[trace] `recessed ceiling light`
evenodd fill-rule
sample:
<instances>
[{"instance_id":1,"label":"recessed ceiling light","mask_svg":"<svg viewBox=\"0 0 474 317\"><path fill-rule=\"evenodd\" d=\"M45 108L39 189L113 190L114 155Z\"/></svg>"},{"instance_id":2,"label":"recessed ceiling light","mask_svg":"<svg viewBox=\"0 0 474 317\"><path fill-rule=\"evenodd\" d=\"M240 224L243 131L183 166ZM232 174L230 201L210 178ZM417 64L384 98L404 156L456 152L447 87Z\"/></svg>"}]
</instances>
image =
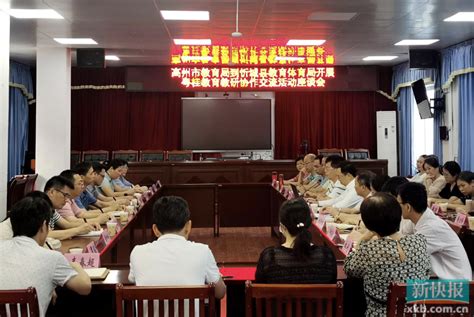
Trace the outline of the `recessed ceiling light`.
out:
<instances>
[{"instance_id":1,"label":"recessed ceiling light","mask_svg":"<svg viewBox=\"0 0 474 317\"><path fill-rule=\"evenodd\" d=\"M355 12L313 12L308 16L308 20L313 21L348 21L355 17L358 14Z\"/></svg>"},{"instance_id":2,"label":"recessed ceiling light","mask_svg":"<svg viewBox=\"0 0 474 317\"><path fill-rule=\"evenodd\" d=\"M214 58L211 56L182 56L181 59L183 62L192 61L210 61Z\"/></svg>"},{"instance_id":3,"label":"recessed ceiling light","mask_svg":"<svg viewBox=\"0 0 474 317\"><path fill-rule=\"evenodd\" d=\"M277 61L303 61L305 59L304 57L290 56L276 56L275 59Z\"/></svg>"},{"instance_id":4,"label":"recessed ceiling light","mask_svg":"<svg viewBox=\"0 0 474 317\"><path fill-rule=\"evenodd\" d=\"M55 41L61 44L80 45L97 45L98 43L92 39L90 38L54 38Z\"/></svg>"},{"instance_id":5,"label":"recessed ceiling light","mask_svg":"<svg viewBox=\"0 0 474 317\"><path fill-rule=\"evenodd\" d=\"M364 61L389 61L398 58L398 56L368 56L363 58Z\"/></svg>"},{"instance_id":6,"label":"recessed ceiling light","mask_svg":"<svg viewBox=\"0 0 474 317\"><path fill-rule=\"evenodd\" d=\"M59 13L54 10L50 9L11 9L7 11L9 15L10 15L16 18L23 19L64 19Z\"/></svg>"},{"instance_id":7,"label":"recessed ceiling light","mask_svg":"<svg viewBox=\"0 0 474 317\"><path fill-rule=\"evenodd\" d=\"M444 21L449 22L474 22L474 12L459 12L445 19L444 20Z\"/></svg>"},{"instance_id":8,"label":"recessed ceiling light","mask_svg":"<svg viewBox=\"0 0 474 317\"><path fill-rule=\"evenodd\" d=\"M324 44L326 40L301 40L291 39L293 40L289 40L286 45L289 46L318 46Z\"/></svg>"},{"instance_id":9,"label":"recessed ceiling light","mask_svg":"<svg viewBox=\"0 0 474 317\"><path fill-rule=\"evenodd\" d=\"M105 60L114 61L118 61L121 59L118 56L114 55L106 55L105 58Z\"/></svg>"},{"instance_id":10,"label":"recessed ceiling light","mask_svg":"<svg viewBox=\"0 0 474 317\"><path fill-rule=\"evenodd\" d=\"M210 19L209 16L209 11L181 11L165 10L161 10L160 12L164 20L192 20L207 21Z\"/></svg>"},{"instance_id":11,"label":"recessed ceiling light","mask_svg":"<svg viewBox=\"0 0 474 317\"><path fill-rule=\"evenodd\" d=\"M394 44L394 45L401 46L424 45L430 45L434 43L439 41L439 39L405 39Z\"/></svg>"},{"instance_id":12,"label":"recessed ceiling light","mask_svg":"<svg viewBox=\"0 0 474 317\"><path fill-rule=\"evenodd\" d=\"M211 45L211 40L209 39L175 39L173 40L175 45Z\"/></svg>"}]
</instances>

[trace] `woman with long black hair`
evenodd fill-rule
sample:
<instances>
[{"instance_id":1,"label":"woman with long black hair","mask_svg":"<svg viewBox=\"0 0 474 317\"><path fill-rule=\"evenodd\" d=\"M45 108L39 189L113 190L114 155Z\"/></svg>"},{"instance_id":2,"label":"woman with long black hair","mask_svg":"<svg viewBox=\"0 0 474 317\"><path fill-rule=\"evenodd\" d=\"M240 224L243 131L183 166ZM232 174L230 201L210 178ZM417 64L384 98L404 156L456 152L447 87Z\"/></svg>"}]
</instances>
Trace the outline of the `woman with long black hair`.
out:
<instances>
[{"instance_id":1,"label":"woman with long black hair","mask_svg":"<svg viewBox=\"0 0 474 317\"><path fill-rule=\"evenodd\" d=\"M336 258L331 250L325 246L317 246L311 243L312 239L311 233L308 231L312 221L310 208L304 200L300 199L294 199L285 202L281 207L279 215L280 219L280 230L285 240L284 244L274 247L268 247L262 251L257 267L255 283L308 284L325 283L335 283L337 276Z\"/></svg>"}]
</instances>

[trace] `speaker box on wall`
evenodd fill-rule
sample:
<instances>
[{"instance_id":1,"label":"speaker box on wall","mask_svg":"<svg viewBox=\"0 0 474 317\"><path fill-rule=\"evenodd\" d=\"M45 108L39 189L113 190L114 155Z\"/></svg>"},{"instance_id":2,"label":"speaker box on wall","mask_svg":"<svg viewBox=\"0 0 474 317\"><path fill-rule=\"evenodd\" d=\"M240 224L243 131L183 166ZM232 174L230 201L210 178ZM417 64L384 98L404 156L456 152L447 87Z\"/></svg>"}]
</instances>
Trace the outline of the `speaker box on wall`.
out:
<instances>
[{"instance_id":1,"label":"speaker box on wall","mask_svg":"<svg viewBox=\"0 0 474 317\"><path fill-rule=\"evenodd\" d=\"M77 67L100 68L105 68L105 49L87 48L85 49L76 49L77 61Z\"/></svg>"},{"instance_id":2,"label":"speaker box on wall","mask_svg":"<svg viewBox=\"0 0 474 317\"><path fill-rule=\"evenodd\" d=\"M440 139L443 140L449 140L449 136L448 131L446 126L440 126L439 129L440 135Z\"/></svg>"},{"instance_id":3,"label":"speaker box on wall","mask_svg":"<svg viewBox=\"0 0 474 317\"><path fill-rule=\"evenodd\" d=\"M418 49L416 50L410 50L409 53L409 64L410 68L437 68L438 64L438 59L439 53L435 50L428 50Z\"/></svg>"}]
</instances>

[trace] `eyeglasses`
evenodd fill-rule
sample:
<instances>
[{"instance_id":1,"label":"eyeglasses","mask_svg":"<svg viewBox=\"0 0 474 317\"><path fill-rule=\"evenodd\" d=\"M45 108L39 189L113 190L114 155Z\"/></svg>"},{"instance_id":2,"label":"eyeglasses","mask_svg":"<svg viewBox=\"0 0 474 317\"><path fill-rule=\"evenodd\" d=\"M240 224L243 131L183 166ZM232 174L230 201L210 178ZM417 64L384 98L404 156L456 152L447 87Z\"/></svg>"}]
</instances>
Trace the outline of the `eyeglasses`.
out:
<instances>
[{"instance_id":1,"label":"eyeglasses","mask_svg":"<svg viewBox=\"0 0 474 317\"><path fill-rule=\"evenodd\" d=\"M62 192L61 190L57 190L56 188L56 191L60 192L63 196L66 200L67 199L71 198L71 195L68 193Z\"/></svg>"}]
</instances>

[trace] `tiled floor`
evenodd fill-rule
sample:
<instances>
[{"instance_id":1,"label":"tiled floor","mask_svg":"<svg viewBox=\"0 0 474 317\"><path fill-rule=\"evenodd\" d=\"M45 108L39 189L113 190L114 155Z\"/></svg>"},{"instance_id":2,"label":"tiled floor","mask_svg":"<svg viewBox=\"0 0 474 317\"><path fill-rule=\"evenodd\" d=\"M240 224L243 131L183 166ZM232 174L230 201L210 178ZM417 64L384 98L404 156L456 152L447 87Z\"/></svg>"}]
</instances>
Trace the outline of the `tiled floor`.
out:
<instances>
[{"instance_id":1,"label":"tiled floor","mask_svg":"<svg viewBox=\"0 0 474 317\"><path fill-rule=\"evenodd\" d=\"M270 235L270 227L247 227L243 228L240 227L236 228L220 228L220 233L219 237L213 237L213 233L211 228L193 228L189 240L208 244L214 255L219 265L234 264L243 264L256 263L262 250L267 247L278 244L278 239Z\"/></svg>"}]
</instances>

